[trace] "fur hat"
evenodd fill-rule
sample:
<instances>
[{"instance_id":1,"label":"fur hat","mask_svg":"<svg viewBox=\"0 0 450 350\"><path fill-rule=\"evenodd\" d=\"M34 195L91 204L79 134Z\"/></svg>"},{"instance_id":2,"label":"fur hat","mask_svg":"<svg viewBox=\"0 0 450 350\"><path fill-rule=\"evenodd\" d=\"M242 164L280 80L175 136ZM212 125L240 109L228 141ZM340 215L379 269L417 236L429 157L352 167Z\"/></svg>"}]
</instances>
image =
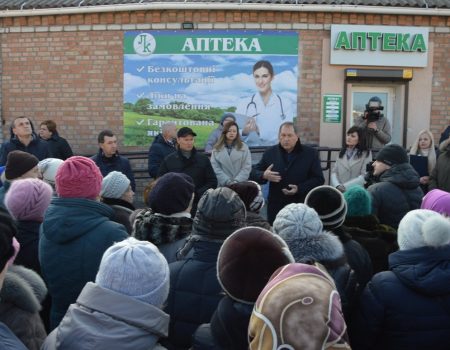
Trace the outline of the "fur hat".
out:
<instances>
[{"instance_id":1,"label":"fur hat","mask_svg":"<svg viewBox=\"0 0 450 350\"><path fill-rule=\"evenodd\" d=\"M397 164L409 163L409 159L406 150L401 146L397 144L390 144L385 146L380 150L376 156L376 160L384 163L390 166Z\"/></svg>"},{"instance_id":2,"label":"fur hat","mask_svg":"<svg viewBox=\"0 0 450 350\"><path fill-rule=\"evenodd\" d=\"M65 160L63 164L58 168L55 179L56 181L56 191L59 196L65 198L82 198L94 200L98 197L100 192L103 178L98 166L89 158L81 156L74 156Z\"/></svg>"},{"instance_id":3,"label":"fur hat","mask_svg":"<svg viewBox=\"0 0 450 350\"><path fill-rule=\"evenodd\" d=\"M425 209L417 209L409 212L400 221L397 233L398 237L398 242L400 250L404 250L418 248L427 246L435 248L450 244L450 219L443 216L433 211Z\"/></svg>"},{"instance_id":4,"label":"fur hat","mask_svg":"<svg viewBox=\"0 0 450 350\"><path fill-rule=\"evenodd\" d=\"M16 179L20 177L38 165L39 161L35 156L29 153L18 150L8 153L7 158L5 169L5 178L8 180L12 180Z\"/></svg>"},{"instance_id":5,"label":"fur hat","mask_svg":"<svg viewBox=\"0 0 450 350\"><path fill-rule=\"evenodd\" d=\"M55 185L55 178L58 168L62 165L64 161L60 159L56 158L47 158L43 160L42 160L38 163L38 167L42 175L42 179L46 182L53 186Z\"/></svg>"},{"instance_id":6,"label":"fur hat","mask_svg":"<svg viewBox=\"0 0 450 350\"><path fill-rule=\"evenodd\" d=\"M127 176L120 172L116 171L112 171L105 176L102 181L102 187L100 192L100 196L106 198L113 198L118 199L122 197L122 196L127 190L130 184L130 181Z\"/></svg>"},{"instance_id":7,"label":"fur hat","mask_svg":"<svg viewBox=\"0 0 450 350\"><path fill-rule=\"evenodd\" d=\"M219 252L217 262L217 267L218 279L224 291L232 298L240 302L253 304L275 270L280 267L295 261L285 242L276 235L265 229L256 227L245 227L237 230L225 240Z\"/></svg>"},{"instance_id":8,"label":"fur hat","mask_svg":"<svg viewBox=\"0 0 450 350\"><path fill-rule=\"evenodd\" d=\"M189 207L195 188L193 180L188 174L169 172L158 178L148 197L148 205L155 213L159 213L165 215L170 215L184 211Z\"/></svg>"},{"instance_id":9,"label":"fur hat","mask_svg":"<svg viewBox=\"0 0 450 350\"><path fill-rule=\"evenodd\" d=\"M157 247L148 241L140 241L131 237L123 241L115 244L106 250L102 258L96 278L96 282L99 286L136 299L160 308L168 298L170 275L168 264L165 258L159 251Z\"/></svg>"},{"instance_id":10,"label":"fur hat","mask_svg":"<svg viewBox=\"0 0 450 350\"><path fill-rule=\"evenodd\" d=\"M14 181L13 181L5 197L5 204L9 212L16 220L33 221L42 221L46 210L51 202L53 191L50 185L39 179L19 179Z\"/></svg>"},{"instance_id":11,"label":"fur hat","mask_svg":"<svg viewBox=\"0 0 450 350\"><path fill-rule=\"evenodd\" d=\"M4 209L0 207L0 273L4 269L6 265L14 256L16 254L15 249L13 242L17 233L17 229L13 219L8 212Z\"/></svg>"},{"instance_id":12,"label":"fur hat","mask_svg":"<svg viewBox=\"0 0 450 350\"><path fill-rule=\"evenodd\" d=\"M345 220L347 209L347 204L342 193L334 187L326 185L319 186L311 190L306 197L304 203L317 211L325 229L332 230L341 226Z\"/></svg>"},{"instance_id":13,"label":"fur hat","mask_svg":"<svg viewBox=\"0 0 450 350\"><path fill-rule=\"evenodd\" d=\"M246 214L245 205L236 193L230 189L225 187L221 187L216 189L210 189L205 192L199 201L196 214L193 225L193 235L197 236L205 240L212 240L223 241L236 230L245 226Z\"/></svg>"},{"instance_id":14,"label":"fur hat","mask_svg":"<svg viewBox=\"0 0 450 350\"><path fill-rule=\"evenodd\" d=\"M255 212L258 213L260 209L264 206L264 198L261 190L261 186L257 183L253 181L245 181L241 182L235 183L228 186L230 188L238 194L240 198L244 203L246 207L247 211Z\"/></svg>"},{"instance_id":15,"label":"fur hat","mask_svg":"<svg viewBox=\"0 0 450 350\"><path fill-rule=\"evenodd\" d=\"M273 232L281 237L287 244L296 262L302 261L305 259L313 259L324 264L334 262L340 260L344 261L345 256L343 246L337 237L327 231L323 231L322 223L316 211L302 203L293 203L288 205L279 212L276 217L273 224Z\"/></svg>"},{"instance_id":16,"label":"fur hat","mask_svg":"<svg viewBox=\"0 0 450 350\"><path fill-rule=\"evenodd\" d=\"M364 216L370 215L372 212L372 198L370 193L365 189L361 186L353 186L344 192L344 197L346 201L347 205L347 217Z\"/></svg>"},{"instance_id":17,"label":"fur hat","mask_svg":"<svg viewBox=\"0 0 450 350\"><path fill-rule=\"evenodd\" d=\"M280 268L274 273L256 301L250 320L248 330L249 350L274 349L350 349L349 343L346 331L346 324L343 316L340 298L332 279L325 269L319 265L312 265L293 263Z\"/></svg>"},{"instance_id":18,"label":"fur hat","mask_svg":"<svg viewBox=\"0 0 450 350\"><path fill-rule=\"evenodd\" d=\"M430 191L423 197L421 205L421 209L428 209L450 217L450 193L437 189L435 189Z\"/></svg>"}]
</instances>

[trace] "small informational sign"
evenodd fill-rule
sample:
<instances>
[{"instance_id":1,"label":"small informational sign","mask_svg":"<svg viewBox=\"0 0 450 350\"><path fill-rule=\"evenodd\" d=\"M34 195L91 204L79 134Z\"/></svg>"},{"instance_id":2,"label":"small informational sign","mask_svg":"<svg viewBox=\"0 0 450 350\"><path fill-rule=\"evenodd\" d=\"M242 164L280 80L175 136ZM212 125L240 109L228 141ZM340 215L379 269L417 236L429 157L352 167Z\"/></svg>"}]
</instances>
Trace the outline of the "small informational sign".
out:
<instances>
[{"instance_id":1,"label":"small informational sign","mask_svg":"<svg viewBox=\"0 0 450 350\"><path fill-rule=\"evenodd\" d=\"M326 123L341 123L342 107L342 96L337 94L328 94L323 96L323 121Z\"/></svg>"}]
</instances>

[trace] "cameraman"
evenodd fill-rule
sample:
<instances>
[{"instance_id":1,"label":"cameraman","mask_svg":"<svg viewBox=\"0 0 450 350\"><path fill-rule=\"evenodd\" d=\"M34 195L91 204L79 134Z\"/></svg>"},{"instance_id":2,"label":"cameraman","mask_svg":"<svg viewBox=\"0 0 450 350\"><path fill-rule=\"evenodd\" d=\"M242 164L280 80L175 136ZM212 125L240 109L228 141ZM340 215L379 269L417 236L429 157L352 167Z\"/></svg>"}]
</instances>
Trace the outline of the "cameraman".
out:
<instances>
[{"instance_id":1,"label":"cameraman","mask_svg":"<svg viewBox=\"0 0 450 350\"><path fill-rule=\"evenodd\" d=\"M370 149L380 149L391 140L391 127L387 118L385 118L382 112L384 108L381 99L376 96L370 98L369 102L366 105L366 109L363 115L356 118L355 123L358 126L366 130L367 147Z\"/></svg>"}]
</instances>

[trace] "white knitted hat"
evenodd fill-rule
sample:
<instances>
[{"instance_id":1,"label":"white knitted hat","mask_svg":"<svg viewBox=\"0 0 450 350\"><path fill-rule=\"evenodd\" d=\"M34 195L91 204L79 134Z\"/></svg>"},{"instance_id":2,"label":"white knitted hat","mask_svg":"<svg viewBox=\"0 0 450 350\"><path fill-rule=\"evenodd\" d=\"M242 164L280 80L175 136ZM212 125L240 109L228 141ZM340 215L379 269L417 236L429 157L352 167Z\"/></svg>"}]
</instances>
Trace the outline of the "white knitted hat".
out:
<instances>
[{"instance_id":1,"label":"white knitted hat","mask_svg":"<svg viewBox=\"0 0 450 350\"><path fill-rule=\"evenodd\" d=\"M123 173L116 171L112 171L103 178L102 182L102 186L100 196L104 198L114 198L116 199L121 198L128 188L130 184L130 180Z\"/></svg>"},{"instance_id":2,"label":"white knitted hat","mask_svg":"<svg viewBox=\"0 0 450 350\"><path fill-rule=\"evenodd\" d=\"M434 247L438 247L450 244L450 219L446 218L438 213L425 209L417 209L407 213L399 223L397 237L400 250L404 250L418 248L427 246Z\"/></svg>"}]
</instances>

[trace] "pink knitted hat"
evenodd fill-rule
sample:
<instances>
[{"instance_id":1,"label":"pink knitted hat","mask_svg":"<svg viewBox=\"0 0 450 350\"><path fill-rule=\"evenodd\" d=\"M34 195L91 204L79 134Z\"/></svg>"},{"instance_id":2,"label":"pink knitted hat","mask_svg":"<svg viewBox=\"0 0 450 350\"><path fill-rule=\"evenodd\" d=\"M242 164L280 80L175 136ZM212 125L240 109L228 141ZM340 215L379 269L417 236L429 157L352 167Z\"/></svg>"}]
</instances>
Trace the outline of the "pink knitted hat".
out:
<instances>
[{"instance_id":1,"label":"pink knitted hat","mask_svg":"<svg viewBox=\"0 0 450 350\"><path fill-rule=\"evenodd\" d=\"M98 166L90 159L82 156L73 156L64 161L64 162L58 169L55 180L56 180L56 191L60 198L82 198L94 200L98 197L100 192L103 178Z\"/></svg>"},{"instance_id":2,"label":"pink knitted hat","mask_svg":"<svg viewBox=\"0 0 450 350\"><path fill-rule=\"evenodd\" d=\"M450 217L450 193L448 192L436 189L430 191L424 196L422 200L421 209L428 209Z\"/></svg>"},{"instance_id":3,"label":"pink knitted hat","mask_svg":"<svg viewBox=\"0 0 450 350\"><path fill-rule=\"evenodd\" d=\"M36 221L42 221L44 214L50 203L53 191L50 185L38 179L26 178L28 179L20 179L13 181L5 197L5 205L15 220Z\"/></svg>"}]
</instances>

